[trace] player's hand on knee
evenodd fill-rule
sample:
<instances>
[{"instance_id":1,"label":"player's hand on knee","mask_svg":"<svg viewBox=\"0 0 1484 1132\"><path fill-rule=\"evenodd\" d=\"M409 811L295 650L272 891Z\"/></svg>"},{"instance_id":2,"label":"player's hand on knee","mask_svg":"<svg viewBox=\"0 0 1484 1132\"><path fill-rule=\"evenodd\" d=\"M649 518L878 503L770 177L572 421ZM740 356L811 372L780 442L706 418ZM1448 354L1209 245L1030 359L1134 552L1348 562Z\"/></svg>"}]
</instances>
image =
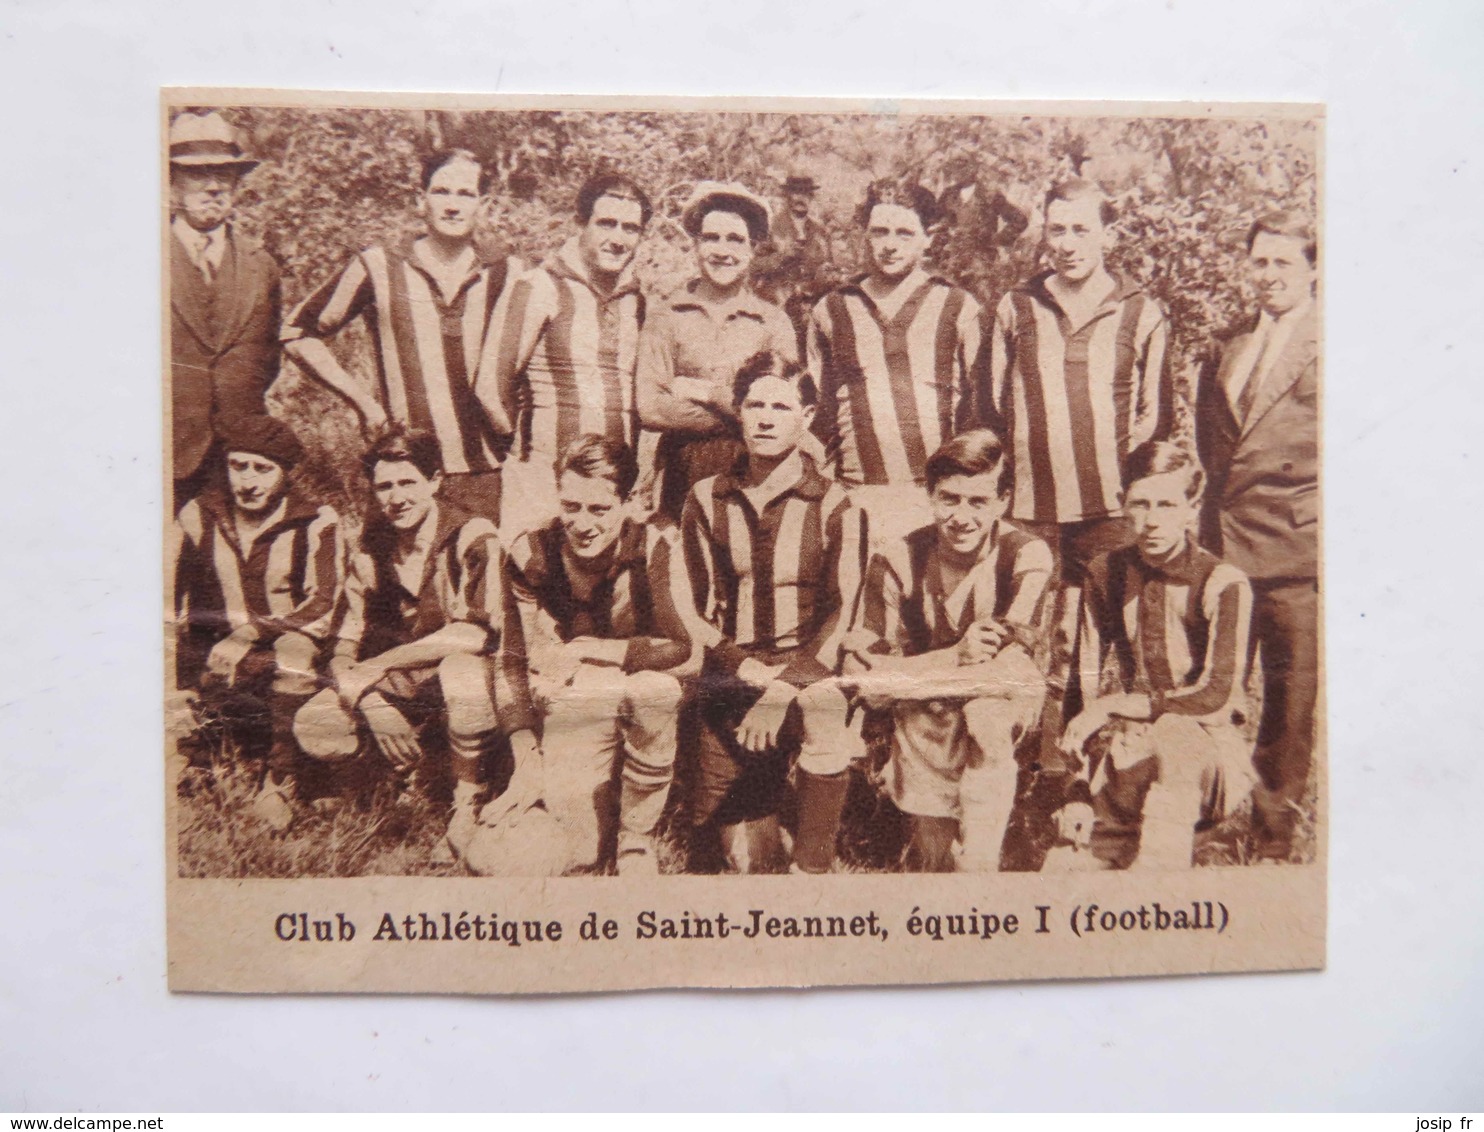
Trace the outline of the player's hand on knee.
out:
<instances>
[{"instance_id":1,"label":"player's hand on knee","mask_svg":"<svg viewBox=\"0 0 1484 1132\"><path fill-rule=\"evenodd\" d=\"M422 760L423 753L415 730L403 714L379 696L368 696L362 704L361 709L378 749L397 770L408 770Z\"/></svg>"},{"instance_id":2,"label":"player's hand on knee","mask_svg":"<svg viewBox=\"0 0 1484 1132\"><path fill-rule=\"evenodd\" d=\"M1088 741L1109 722L1109 716L1095 703L1090 705L1066 724L1059 745L1060 749L1067 754L1080 756Z\"/></svg>"},{"instance_id":3,"label":"player's hand on knee","mask_svg":"<svg viewBox=\"0 0 1484 1132\"><path fill-rule=\"evenodd\" d=\"M775 747L788 709L794 698L794 690L789 686L775 680L766 687L763 694L746 715L737 729L736 736L740 745L750 753L761 754Z\"/></svg>"}]
</instances>

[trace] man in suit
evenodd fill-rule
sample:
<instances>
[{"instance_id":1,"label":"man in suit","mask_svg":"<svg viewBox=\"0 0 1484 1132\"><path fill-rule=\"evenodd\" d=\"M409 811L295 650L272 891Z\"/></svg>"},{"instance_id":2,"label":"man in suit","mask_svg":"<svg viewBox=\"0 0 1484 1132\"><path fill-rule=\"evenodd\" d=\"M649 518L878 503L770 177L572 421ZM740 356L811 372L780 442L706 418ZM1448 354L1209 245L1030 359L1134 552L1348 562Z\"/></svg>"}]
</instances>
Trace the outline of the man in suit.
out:
<instances>
[{"instance_id":1,"label":"man in suit","mask_svg":"<svg viewBox=\"0 0 1484 1132\"><path fill-rule=\"evenodd\" d=\"M169 133L171 217L170 257L172 437L176 511L199 493L221 461L215 458L214 431L236 420L265 413L264 394L276 376L279 362L280 276L278 265L266 252L234 231L231 218L239 178L258 164L244 154L230 125L218 114L183 113L172 122Z\"/></svg>"},{"instance_id":2,"label":"man in suit","mask_svg":"<svg viewBox=\"0 0 1484 1132\"><path fill-rule=\"evenodd\" d=\"M1197 396L1197 445L1210 482L1202 525L1202 542L1251 578L1254 594L1254 637L1260 647L1264 674L1263 710L1254 762L1262 784L1253 792L1256 848L1263 857L1288 857L1312 758L1319 677L1318 560L1318 351L1316 303L1317 247L1312 227L1301 216L1279 211L1257 219L1248 233L1248 262L1261 307L1259 315L1226 341L1219 357L1201 375Z\"/></svg>"}]
</instances>

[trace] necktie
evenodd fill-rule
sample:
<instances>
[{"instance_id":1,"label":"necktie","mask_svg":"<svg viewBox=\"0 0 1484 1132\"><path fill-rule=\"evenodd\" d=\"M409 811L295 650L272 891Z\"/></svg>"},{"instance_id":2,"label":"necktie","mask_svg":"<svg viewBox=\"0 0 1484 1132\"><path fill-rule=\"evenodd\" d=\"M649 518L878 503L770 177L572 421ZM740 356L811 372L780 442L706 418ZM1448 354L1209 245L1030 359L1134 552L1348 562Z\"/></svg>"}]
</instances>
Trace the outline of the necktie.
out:
<instances>
[{"instance_id":1,"label":"necktie","mask_svg":"<svg viewBox=\"0 0 1484 1132\"><path fill-rule=\"evenodd\" d=\"M205 281L209 286L214 280L216 269L213 259L212 252L217 236L216 230L201 234L201 241L197 250L196 261L198 268L201 272Z\"/></svg>"}]
</instances>

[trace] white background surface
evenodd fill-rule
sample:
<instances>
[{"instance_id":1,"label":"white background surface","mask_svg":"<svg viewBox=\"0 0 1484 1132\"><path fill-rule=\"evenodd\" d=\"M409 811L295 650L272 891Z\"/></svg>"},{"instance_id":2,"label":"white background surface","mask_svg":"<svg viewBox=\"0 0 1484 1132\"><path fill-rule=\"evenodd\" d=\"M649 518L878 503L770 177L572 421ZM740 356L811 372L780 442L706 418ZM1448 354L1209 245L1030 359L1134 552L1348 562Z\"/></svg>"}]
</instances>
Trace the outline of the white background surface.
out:
<instances>
[{"instance_id":1,"label":"white background surface","mask_svg":"<svg viewBox=\"0 0 1484 1132\"><path fill-rule=\"evenodd\" d=\"M1480 798L1480 273L1484 258L1484 152L1480 152L1484 17L1476 4L1156 3L558 3L77 3L12 0L0 6L0 314L0 808L0 1110L171 1110L263 1108L751 1107L1240 1108L1380 1107L1433 1112L1484 1107L1484 887L1476 829ZM916 990L641 995L533 1000L170 997L164 984L160 770L158 86L169 83L453 91L1328 101L1326 468L1332 792L1330 967L1328 973Z\"/></svg>"}]
</instances>

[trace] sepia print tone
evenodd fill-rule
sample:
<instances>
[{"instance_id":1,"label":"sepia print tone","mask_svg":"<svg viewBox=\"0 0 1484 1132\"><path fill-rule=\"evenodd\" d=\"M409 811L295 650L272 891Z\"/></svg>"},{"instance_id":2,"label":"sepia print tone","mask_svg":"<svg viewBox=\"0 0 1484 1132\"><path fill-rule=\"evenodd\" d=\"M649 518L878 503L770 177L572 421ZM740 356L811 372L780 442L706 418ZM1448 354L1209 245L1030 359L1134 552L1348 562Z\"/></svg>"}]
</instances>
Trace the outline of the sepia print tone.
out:
<instances>
[{"instance_id":1,"label":"sepia print tone","mask_svg":"<svg viewBox=\"0 0 1484 1132\"><path fill-rule=\"evenodd\" d=\"M171 979L176 989L522 991L972 980L1320 966L1325 945L1318 442L1321 112L1314 107L421 97L170 90L164 96L167 756Z\"/></svg>"}]
</instances>

